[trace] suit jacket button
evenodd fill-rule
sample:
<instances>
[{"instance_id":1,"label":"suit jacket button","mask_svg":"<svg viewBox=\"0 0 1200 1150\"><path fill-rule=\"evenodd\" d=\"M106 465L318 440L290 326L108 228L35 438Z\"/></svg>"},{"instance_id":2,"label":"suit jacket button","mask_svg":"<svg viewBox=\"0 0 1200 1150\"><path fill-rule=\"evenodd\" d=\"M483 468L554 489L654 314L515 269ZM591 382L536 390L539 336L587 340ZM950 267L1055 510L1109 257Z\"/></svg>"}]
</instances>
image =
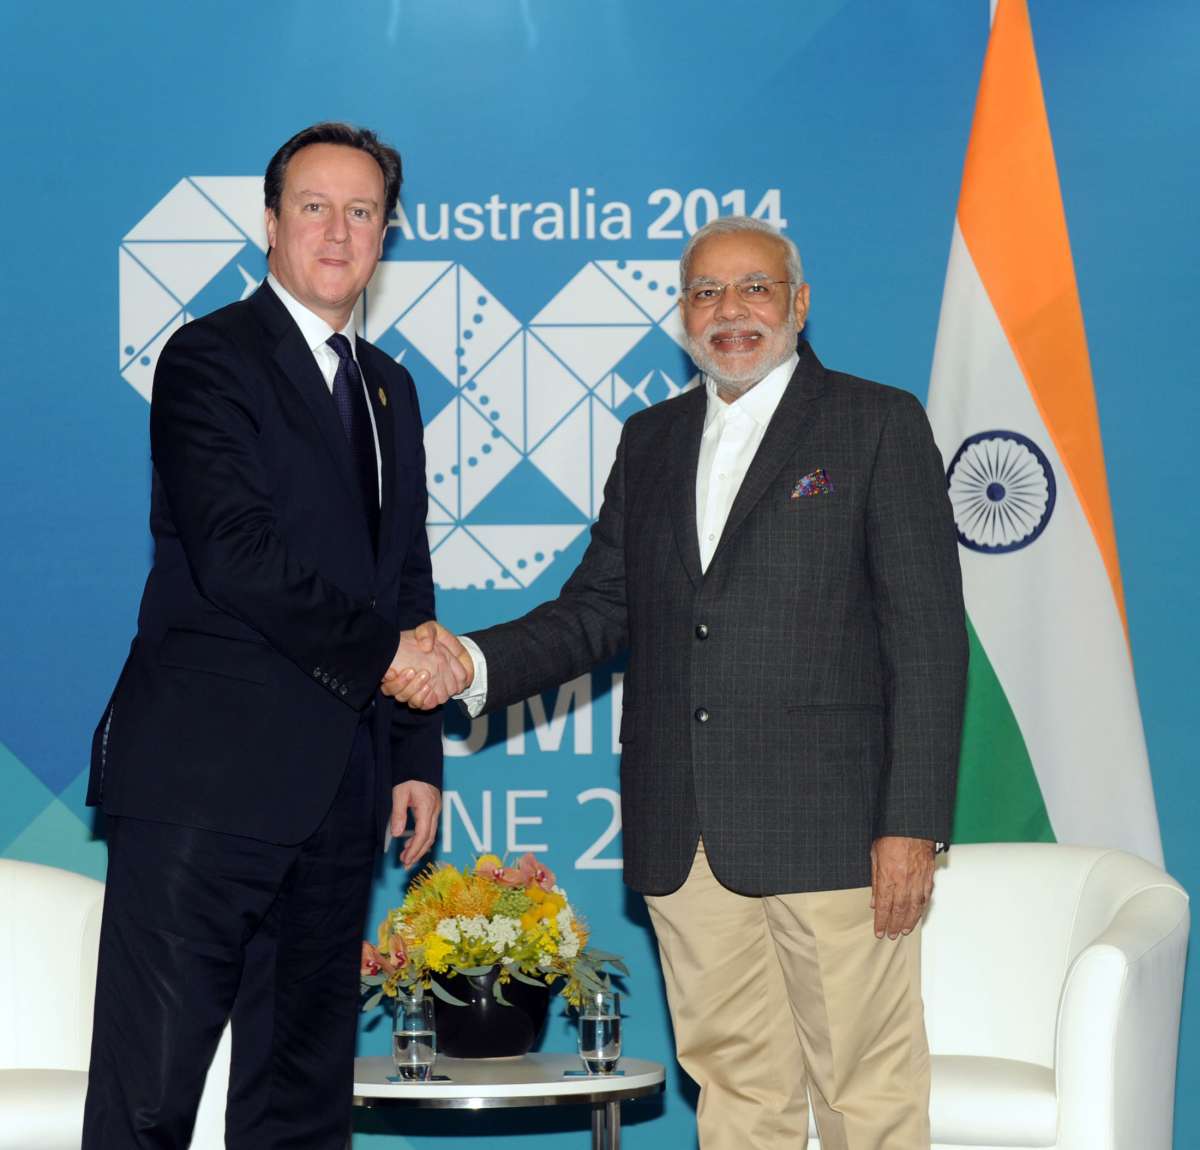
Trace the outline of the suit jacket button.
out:
<instances>
[{"instance_id":1,"label":"suit jacket button","mask_svg":"<svg viewBox=\"0 0 1200 1150\"><path fill-rule=\"evenodd\" d=\"M703 641L707 639L709 634L709 629L707 625L703 623L698 623L695 628L695 632L696 638Z\"/></svg>"},{"instance_id":2,"label":"suit jacket button","mask_svg":"<svg viewBox=\"0 0 1200 1150\"><path fill-rule=\"evenodd\" d=\"M322 672L320 667L316 667L313 671L313 676L318 679L321 679Z\"/></svg>"},{"instance_id":3,"label":"suit jacket button","mask_svg":"<svg viewBox=\"0 0 1200 1150\"><path fill-rule=\"evenodd\" d=\"M371 597L369 601L369 608L374 609L376 605L376 597Z\"/></svg>"},{"instance_id":4,"label":"suit jacket button","mask_svg":"<svg viewBox=\"0 0 1200 1150\"><path fill-rule=\"evenodd\" d=\"M697 721L701 723L706 723L710 717L710 713L704 706L696 709L694 716Z\"/></svg>"},{"instance_id":5,"label":"suit jacket button","mask_svg":"<svg viewBox=\"0 0 1200 1150\"><path fill-rule=\"evenodd\" d=\"M333 678L330 682L331 688L336 689L339 685L339 681L337 678Z\"/></svg>"},{"instance_id":6,"label":"suit jacket button","mask_svg":"<svg viewBox=\"0 0 1200 1150\"><path fill-rule=\"evenodd\" d=\"M330 680L330 676L328 673L324 673L321 677L323 684L328 684Z\"/></svg>"},{"instance_id":7,"label":"suit jacket button","mask_svg":"<svg viewBox=\"0 0 1200 1150\"><path fill-rule=\"evenodd\" d=\"M342 685L339 689L339 694L344 697L348 692L348 688L346 685Z\"/></svg>"}]
</instances>

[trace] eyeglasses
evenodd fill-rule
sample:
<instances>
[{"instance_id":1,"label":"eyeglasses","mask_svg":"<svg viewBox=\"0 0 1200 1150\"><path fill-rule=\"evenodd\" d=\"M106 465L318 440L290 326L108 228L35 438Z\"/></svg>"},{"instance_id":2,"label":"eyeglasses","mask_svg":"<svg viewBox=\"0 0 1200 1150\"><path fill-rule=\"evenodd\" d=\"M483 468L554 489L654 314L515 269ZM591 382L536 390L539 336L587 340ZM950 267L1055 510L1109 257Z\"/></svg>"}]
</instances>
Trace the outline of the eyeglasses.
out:
<instances>
[{"instance_id":1,"label":"eyeglasses","mask_svg":"<svg viewBox=\"0 0 1200 1150\"><path fill-rule=\"evenodd\" d=\"M697 281L683 288L685 298L690 306L700 309L714 308L723 297L727 288L733 287L742 301L751 304L765 304L773 300L777 293L777 286L792 284L789 280L773 281L757 278L744 278L744 279L723 284L708 280Z\"/></svg>"}]
</instances>

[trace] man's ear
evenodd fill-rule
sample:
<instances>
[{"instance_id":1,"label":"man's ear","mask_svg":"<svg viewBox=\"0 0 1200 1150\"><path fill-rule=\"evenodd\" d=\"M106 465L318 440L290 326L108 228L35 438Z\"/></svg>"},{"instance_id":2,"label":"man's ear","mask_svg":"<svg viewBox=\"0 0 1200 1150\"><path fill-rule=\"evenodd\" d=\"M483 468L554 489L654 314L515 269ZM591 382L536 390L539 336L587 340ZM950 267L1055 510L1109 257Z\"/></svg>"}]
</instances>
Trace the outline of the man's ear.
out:
<instances>
[{"instance_id":1,"label":"man's ear","mask_svg":"<svg viewBox=\"0 0 1200 1150\"><path fill-rule=\"evenodd\" d=\"M270 208L266 208L264 215L264 219L268 243L268 250L274 248L278 221L275 211Z\"/></svg>"},{"instance_id":2,"label":"man's ear","mask_svg":"<svg viewBox=\"0 0 1200 1150\"><path fill-rule=\"evenodd\" d=\"M794 314L797 330L803 330L807 318L810 302L810 287L806 281L797 288L793 305Z\"/></svg>"}]
</instances>

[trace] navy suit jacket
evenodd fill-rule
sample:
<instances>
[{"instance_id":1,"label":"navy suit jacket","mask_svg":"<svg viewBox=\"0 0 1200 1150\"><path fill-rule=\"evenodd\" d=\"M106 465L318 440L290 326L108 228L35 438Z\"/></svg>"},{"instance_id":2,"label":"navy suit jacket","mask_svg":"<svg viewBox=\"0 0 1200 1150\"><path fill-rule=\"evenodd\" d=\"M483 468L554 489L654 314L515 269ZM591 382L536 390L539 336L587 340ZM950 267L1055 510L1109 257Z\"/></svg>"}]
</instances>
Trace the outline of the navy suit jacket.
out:
<instances>
[{"instance_id":1,"label":"navy suit jacket","mask_svg":"<svg viewBox=\"0 0 1200 1150\"><path fill-rule=\"evenodd\" d=\"M143 594L136 638L93 741L88 801L113 814L178 823L281 843L298 842L313 832L333 799L360 719L372 723L383 817L390 785L412 778L442 785L441 715L413 713L380 694L377 687L396 649L400 630L435 616L426 530L425 459L416 393L409 372L360 338L356 349L373 408L382 459L382 501L377 555L372 545L347 442L327 386L296 324L268 285L251 297L184 326L167 342L156 369L151 412L153 566Z\"/></svg>"}]
</instances>

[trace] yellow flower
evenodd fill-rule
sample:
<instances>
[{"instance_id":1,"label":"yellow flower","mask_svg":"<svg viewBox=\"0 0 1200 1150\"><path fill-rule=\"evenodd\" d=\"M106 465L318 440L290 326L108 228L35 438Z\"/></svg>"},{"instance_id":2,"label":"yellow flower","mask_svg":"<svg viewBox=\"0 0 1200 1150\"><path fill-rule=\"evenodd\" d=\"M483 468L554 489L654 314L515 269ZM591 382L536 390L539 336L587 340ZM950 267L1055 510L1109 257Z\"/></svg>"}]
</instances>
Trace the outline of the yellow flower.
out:
<instances>
[{"instance_id":1,"label":"yellow flower","mask_svg":"<svg viewBox=\"0 0 1200 1150\"><path fill-rule=\"evenodd\" d=\"M540 906L536 904L522 914L521 921L523 930L529 933L537 933L545 929L547 924L553 924L560 908L549 902L543 902Z\"/></svg>"},{"instance_id":2,"label":"yellow flower","mask_svg":"<svg viewBox=\"0 0 1200 1150\"><path fill-rule=\"evenodd\" d=\"M450 866L441 866L436 869L428 880L428 886L435 894L444 899L450 898L464 886L465 878L458 870Z\"/></svg>"},{"instance_id":3,"label":"yellow flower","mask_svg":"<svg viewBox=\"0 0 1200 1150\"><path fill-rule=\"evenodd\" d=\"M423 941L423 945L426 963L430 968L442 973L448 965L448 960L454 949L454 945L436 933L429 933Z\"/></svg>"}]
</instances>

